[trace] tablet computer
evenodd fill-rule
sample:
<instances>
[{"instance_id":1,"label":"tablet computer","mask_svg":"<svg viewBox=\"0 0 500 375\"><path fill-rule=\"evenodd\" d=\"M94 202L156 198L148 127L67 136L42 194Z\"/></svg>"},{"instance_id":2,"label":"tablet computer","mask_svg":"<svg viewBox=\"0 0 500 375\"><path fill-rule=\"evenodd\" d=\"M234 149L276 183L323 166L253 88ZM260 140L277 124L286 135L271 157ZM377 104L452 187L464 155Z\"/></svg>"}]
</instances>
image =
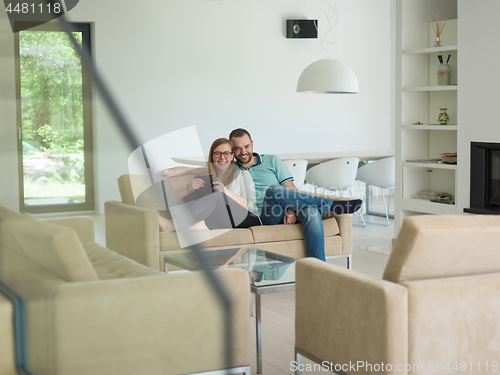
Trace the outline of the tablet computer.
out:
<instances>
[{"instance_id":1,"label":"tablet computer","mask_svg":"<svg viewBox=\"0 0 500 375\"><path fill-rule=\"evenodd\" d=\"M200 198L210 194L214 192L213 185L213 175L198 175L193 178L197 178L200 179L204 181L204 186L194 191L189 195L192 195L196 197L196 198Z\"/></svg>"}]
</instances>

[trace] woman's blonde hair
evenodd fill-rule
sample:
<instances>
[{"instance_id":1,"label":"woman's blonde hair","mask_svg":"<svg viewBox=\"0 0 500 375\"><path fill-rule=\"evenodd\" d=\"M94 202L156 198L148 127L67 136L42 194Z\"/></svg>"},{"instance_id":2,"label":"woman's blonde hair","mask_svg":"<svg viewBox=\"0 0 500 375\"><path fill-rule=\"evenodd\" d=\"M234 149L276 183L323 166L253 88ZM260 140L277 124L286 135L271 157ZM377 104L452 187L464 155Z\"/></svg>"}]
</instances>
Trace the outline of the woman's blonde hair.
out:
<instances>
[{"instance_id":1,"label":"woman's blonde hair","mask_svg":"<svg viewBox=\"0 0 500 375\"><path fill-rule=\"evenodd\" d=\"M224 138L219 138L214 141L211 146L208 159L208 168L209 174L212 174L215 179L222 177L217 173L219 173L215 167L213 156L214 150L221 145L227 144L231 147L231 151L234 155L234 146L233 142L228 139ZM223 184L227 187L231 184L234 179L236 171L236 167L234 164L234 157L232 158L231 164L225 172L221 179Z\"/></svg>"}]
</instances>

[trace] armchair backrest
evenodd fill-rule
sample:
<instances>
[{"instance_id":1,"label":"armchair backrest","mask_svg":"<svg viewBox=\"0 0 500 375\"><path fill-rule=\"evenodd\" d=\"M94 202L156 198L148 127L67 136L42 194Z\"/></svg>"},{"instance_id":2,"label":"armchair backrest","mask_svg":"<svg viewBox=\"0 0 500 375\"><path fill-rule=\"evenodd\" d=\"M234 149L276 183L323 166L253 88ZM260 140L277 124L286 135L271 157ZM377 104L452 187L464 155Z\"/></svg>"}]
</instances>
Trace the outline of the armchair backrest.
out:
<instances>
[{"instance_id":1,"label":"armchair backrest","mask_svg":"<svg viewBox=\"0 0 500 375\"><path fill-rule=\"evenodd\" d=\"M397 282L491 273L500 271L500 216L494 215L419 215L405 219L384 272L383 278L388 281Z\"/></svg>"}]
</instances>

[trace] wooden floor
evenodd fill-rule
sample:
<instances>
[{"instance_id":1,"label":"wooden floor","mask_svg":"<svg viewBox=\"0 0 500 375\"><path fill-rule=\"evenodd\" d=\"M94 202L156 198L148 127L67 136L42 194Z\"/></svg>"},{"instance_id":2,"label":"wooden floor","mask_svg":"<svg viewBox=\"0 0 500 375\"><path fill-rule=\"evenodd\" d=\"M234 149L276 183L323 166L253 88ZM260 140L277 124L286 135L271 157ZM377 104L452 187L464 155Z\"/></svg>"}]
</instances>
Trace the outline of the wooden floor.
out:
<instances>
[{"instance_id":1,"label":"wooden floor","mask_svg":"<svg viewBox=\"0 0 500 375\"><path fill-rule=\"evenodd\" d=\"M263 374L273 375L278 374L292 374L291 363L294 359L294 327L295 295L294 291L282 292L262 295L263 366ZM391 245L394 232L393 219L388 227L370 223L365 227L358 226L358 217L353 215L353 243L354 247L353 256L353 271L362 273L377 278L381 278L391 250ZM96 224L96 241L105 247L104 215L84 215L91 217ZM252 374L256 374L255 320L251 317L252 329L251 363ZM385 218L366 215L364 219L368 222L385 223ZM345 259L335 259L328 261L338 265L345 266ZM303 364L313 363L304 358Z\"/></svg>"}]
</instances>

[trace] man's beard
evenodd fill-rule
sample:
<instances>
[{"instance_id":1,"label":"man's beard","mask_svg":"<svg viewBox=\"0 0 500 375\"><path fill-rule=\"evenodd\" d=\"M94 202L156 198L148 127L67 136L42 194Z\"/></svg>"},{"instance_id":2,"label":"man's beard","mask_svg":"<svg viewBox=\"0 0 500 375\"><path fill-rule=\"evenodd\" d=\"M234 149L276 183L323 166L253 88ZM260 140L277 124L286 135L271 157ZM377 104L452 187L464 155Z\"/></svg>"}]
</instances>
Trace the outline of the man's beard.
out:
<instances>
[{"instance_id":1,"label":"man's beard","mask_svg":"<svg viewBox=\"0 0 500 375\"><path fill-rule=\"evenodd\" d=\"M236 157L237 161L241 164L245 164L249 162L250 162L251 158L252 158L252 154L248 153L246 157L243 157L243 155Z\"/></svg>"}]
</instances>

